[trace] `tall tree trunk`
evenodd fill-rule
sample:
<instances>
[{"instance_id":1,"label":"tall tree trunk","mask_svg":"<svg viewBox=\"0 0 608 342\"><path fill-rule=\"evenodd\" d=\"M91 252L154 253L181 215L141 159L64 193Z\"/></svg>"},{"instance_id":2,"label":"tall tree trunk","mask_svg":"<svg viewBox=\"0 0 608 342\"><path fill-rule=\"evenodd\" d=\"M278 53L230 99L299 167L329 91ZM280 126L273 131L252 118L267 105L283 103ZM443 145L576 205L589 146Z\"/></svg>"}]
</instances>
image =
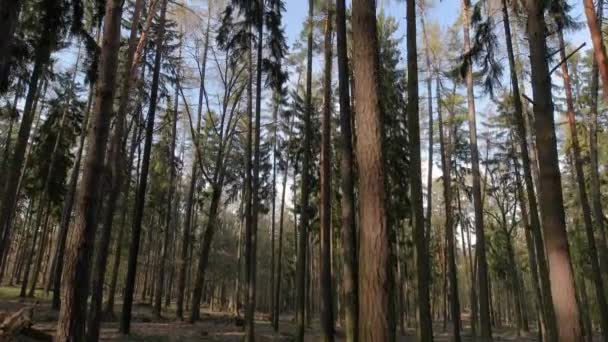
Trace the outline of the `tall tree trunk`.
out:
<instances>
[{"instance_id":1,"label":"tall tree trunk","mask_svg":"<svg viewBox=\"0 0 608 342\"><path fill-rule=\"evenodd\" d=\"M127 62L123 73L121 93L119 95L119 106L116 118L116 122L110 143L107 169L109 173L108 177L110 181L107 204L103 213L102 224L102 229L98 244L98 250L95 256L92 281L92 296L89 311L90 318L87 322L87 339L91 341L97 341L99 336L104 284L108 255L116 208L119 200L125 177L124 171L126 167L124 157L124 148L123 143L126 127L126 114L130 91L131 81L134 76L131 68L137 43L137 32L139 25L139 19L143 1L136 0L134 11L131 21L131 28L127 56ZM125 193L124 198L129 194Z\"/></svg>"},{"instance_id":2,"label":"tall tree trunk","mask_svg":"<svg viewBox=\"0 0 608 342\"><path fill-rule=\"evenodd\" d=\"M58 229L56 241L56 246L51 269L52 275L52 285L53 289L52 308L58 311L60 307L61 287L61 279L64 263L63 263L68 232L71 220L74 201L76 194L77 186L87 133L89 129L89 122L94 90L92 85L89 91L87 106L82 128L76 160L71 173L67 193L64 200L60 224Z\"/></svg>"},{"instance_id":3,"label":"tall tree trunk","mask_svg":"<svg viewBox=\"0 0 608 342\"><path fill-rule=\"evenodd\" d=\"M336 11L336 32L340 106L340 153L341 159L340 170L341 188L342 194L341 198L342 248L343 267L342 286L344 293L345 322L344 326L347 342L358 342L358 302L359 298L358 289L357 248L357 232L355 224L354 166L353 157L353 151L349 81L350 76L347 47L346 20L346 11L345 0L337 0Z\"/></svg>"},{"instance_id":4,"label":"tall tree trunk","mask_svg":"<svg viewBox=\"0 0 608 342\"><path fill-rule=\"evenodd\" d=\"M528 144L527 140L526 127L522 102L517 73L508 9L506 0L501 1L502 6L503 22L510 69L510 78L515 110L514 117L520 151L523 165L524 179L529 210L530 226L529 226L533 239L540 283L540 287L542 315L546 332L547 341L554 342L558 337L554 307L552 303L549 277L538 212L538 208L533 178Z\"/></svg>"},{"instance_id":5,"label":"tall tree trunk","mask_svg":"<svg viewBox=\"0 0 608 342\"><path fill-rule=\"evenodd\" d=\"M477 141L476 114L475 105L473 72L471 63L469 63L466 71L467 99L470 148L471 152L472 186L475 220L476 246L476 255L478 269L477 284L479 296L480 332L483 340L490 340L492 337L490 317L490 309L488 283L488 275L485 245L484 220L483 215L483 205L481 193L481 185L479 163L479 155ZM462 0L464 20L463 24L464 42L464 47L465 53L471 49L470 36L470 13L471 7L470 0Z\"/></svg>"},{"instance_id":6,"label":"tall tree trunk","mask_svg":"<svg viewBox=\"0 0 608 342\"><path fill-rule=\"evenodd\" d=\"M255 340L255 331L256 283L257 253L257 241L258 217L260 202L259 196L260 176L260 157L261 124L262 78L263 28L264 24L264 0L258 0L257 9L259 10L256 27L257 32L256 77L255 114L255 124L253 140L253 157L251 191L251 246L249 263L246 267L250 269L250 275L248 285L248 290L245 332L245 341L252 342Z\"/></svg>"},{"instance_id":7,"label":"tall tree trunk","mask_svg":"<svg viewBox=\"0 0 608 342\"><path fill-rule=\"evenodd\" d=\"M43 228L41 226L42 220L46 221L47 214L49 205L47 201L42 200L44 196L41 195L37 208L37 212L33 227L32 226L33 234L32 241L29 247L29 250L25 258L24 272L21 284L20 295L18 295L22 298L26 297L27 285L29 280L30 274L31 265L33 261L35 255L36 247L38 239L40 232Z\"/></svg>"},{"instance_id":8,"label":"tall tree trunk","mask_svg":"<svg viewBox=\"0 0 608 342\"><path fill-rule=\"evenodd\" d=\"M7 176L4 179L2 198L0 209L0 256L5 254L5 248L8 248L9 243L8 239L11 234L12 226L11 222L19 188L19 182L26 155L27 148L35 112L35 104L41 79L48 65L53 44L45 42L39 44L36 50L34 65L28 84L28 89L17 139L11 159ZM56 39L55 34L51 32L43 35L40 41ZM53 30L45 25L44 29Z\"/></svg>"},{"instance_id":9,"label":"tall tree trunk","mask_svg":"<svg viewBox=\"0 0 608 342\"><path fill-rule=\"evenodd\" d=\"M217 217L219 210L221 195L221 185L214 184L209 211L209 218L205 229L200 239L202 245L199 254L198 266L194 290L192 296L192 301L190 321L192 324L200 319L200 304L202 300L203 292L203 286L205 283L205 272L207 268L212 239L217 227ZM221 165L216 166L221 168Z\"/></svg>"},{"instance_id":10,"label":"tall tree trunk","mask_svg":"<svg viewBox=\"0 0 608 342\"><path fill-rule=\"evenodd\" d=\"M332 282L331 265L331 217L332 213L331 206L331 113L332 101L331 86L332 56L332 35L333 5L332 0L327 0L325 6L326 16L324 44L324 55L323 104L323 111L321 119L321 159L320 182L320 224L320 249L319 253L321 301L320 305L322 341L334 341L334 328Z\"/></svg>"},{"instance_id":11,"label":"tall tree trunk","mask_svg":"<svg viewBox=\"0 0 608 342\"><path fill-rule=\"evenodd\" d=\"M602 33L601 20L596 11L593 0L583 0L584 11L587 19L587 23L590 33L594 51L595 64L597 67L601 76L604 96L608 100L608 59Z\"/></svg>"},{"instance_id":12,"label":"tall tree trunk","mask_svg":"<svg viewBox=\"0 0 608 342\"><path fill-rule=\"evenodd\" d=\"M109 288L108 289L108 297L104 311L111 316L114 316L114 307L118 276L123 247L123 241L129 206L129 202L128 198L131 191L131 173L133 168L134 156L141 132L135 125L131 141L129 157L127 164L126 178L126 184L124 184L124 188L122 200L122 208L119 231L115 243L115 250L112 265L113 265Z\"/></svg>"},{"instance_id":13,"label":"tall tree trunk","mask_svg":"<svg viewBox=\"0 0 608 342\"><path fill-rule=\"evenodd\" d=\"M590 188L592 200L593 212L595 223L598 228L600 248L600 265L603 274L607 274L608 270L608 242L607 242L605 220L602 206L601 189L601 184L599 178L598 147L598 140L597 136L598 126L598 103L599 81L599 69L597 60L593 58L592 62L590 92L591 99L588 128L589 142L590 176ZM603 2L598 3L597 11L599 26L601 27L603 20Z\"/></svg>"},{"instance_id":14,"label":"tall tree trunk","mask_svg":"<svg viewBox=\"0 0 608 342\"><path fill-rule=\"evenodd\" d=\"M450 288L450 306L453 323L453 336L455 342L460 342L461 338L460 334L461 328L459 295L457 279L456 257L455 254L456 248L454 244L454 233L453 229L454 225L452 202L451 169L451 141L445 141L453 137L446 137L443 125L440 94L440 82L437 78L436 85L437 106L439 129L439 134L443 180L443 190L444 194L446 225L445 230L447 245L447 250L448 268ZM448 130L452 124L451 120L448 121Z\"/></svg>"},{"instance_id":15,"label":"tall tree trunk","mask_svg":"<svg viewBox=\"0 0 608 342\"><path fill-rule=\"evenodd\" d=\"M426 235L427 243L430 241L432 225L432 197L433 167L433 155L434 149L433 138L434 140L433 134L434 126L433 128L432 85L430 51L428 39L426 32L426 28L424 15L421 15L421 20L425 50L425 56L428 76L426 80L427 89L428 107L429 128L428 135L429 140L428 151L427 180L427 196L426 219L427 228Z\"/></svg>"},{"instance_id":16,"label":"tall tree trunk","mask_svg":"<svg viewBox=\"0 0 608 342\"><path fill-rule=\"evenodd\" d=\"M107 140L110 127L110 113L112 108L120 39L120 28L122 13L122 1L116 0L107 0L106 3L102 49L99 68L99 73L93 117L93 124L89 132L89 141L83 174L82 186L77 196L76 218L73 230L66 250L67 254L62 276L63 305L60 310L56 337L57 341L85 340L85 330L87 299L89 290L90 270L90 261L94 245L98 206L101 195L100 185L98 181L103 172Z\"/></svg>"},{"instance_id":17,"label":"tall tree trunk","mask_svg":"<svg viewBox=\"0 0 608 342\"><path fill-rule=\"evenodd\" d=\"M312 129L311 125L312 107L312 84L313 24L313 13L314 0L309 0L309 7L307 27L307 54L306 85L304 123L304 133L302 149L303 159L302 157L301 196L300 208L301 208L297 247L296 280L296 322L297 326L296 335L296 341L300 342L304 341L306 299L306 254L308 234L309 216L310 172L311 156L311 149Z\"/></svg>"},{"instance_id":18,"label":"tall tree trunk","mask_svg":"<svg viewBox=\"0 0 608 342\"><path fill-rule=\"evenodd\" d=\"M10 156L11 145L13 137L13 131L15 124L18 120L19 113L17 107L17 103L21 95L20 90L15 90L15 94L12 107L9 119L9 126L4 143L2 157L2 162L0 165L0 173L1 171L0 180L0 185L4 184L8 164Z\"/></svg>"},{"instance_id":19,"label":"tall tree trunk","mask_svg":"<svg viewBox=\"0 0 608 342\"><path fill-rule=\"evenodd\" d=\"M188 268L189 259L188 258L190 245L192 221L195 191L198 172L198 153L194 152L191 173L191 177L186 200L186 211L183 229L181 252L177 289L177 296L176 313L177 317L183 320L184 292L186 285L186 275ZM197 128L196 133L200 134L201 125L202 119L203 101L206 71L207 55L209 45L210 15L210 10L205 31L205 37L202 58L202 63L200 71L200 80L197 116ZM192 139L199 139L199 137L192 137Z\"/></svg>"},{"instance_id":20,"label":"tall tree trunk","mask_svg":"<svg viewBox=\"0 0 608 342\"><path fill-rule=\"evenodd\" d=\"M538 261L538 257L534 245L529 217L533 214L529 214L529 213L525 203L523 187L519 171L519 164L517 159L513 158L513 162L515 167L515 171L517 192L517 199L521 213L522 223L524 230L530 270L531 277L535 295L535 305L538 312L538 316L540 320L539 325L539 334L541 334L541 341L547 340L542 338L543 334L547 335L547 325L543 305L543 298L540 286ZM553 338L557 335L554 331Z\"/></svg>"},{"instance_id":21,"label":"tall tree trunk","mask_svg":"<svg viewBox=\"0 0 608 342\"><path fill-rule=\"evenodd\" d=\"M354 95L358 122L356 126L357 133L356 152L359 169L360 223L359 280L361 297L359 304L360 321L359 332L360 340L388 341L394 330L390 325L389 312L389 274L390 270L389 233L386 218L384 169L382 152L381 117L378 88L379 84L379 66L375 0L353 0L352 16L355 90ZM408 12L413 4L408 4Z\"/></svg>"},{"instance_id":22,"label":"tall tree trunk","mask_svg":"<svg viewBox=\"0 0 608 342\"><path fill-rule=\"evenodd\" d=\"M569 75L567 58L565 48L565 44L562 30L559 30L558 36L560 47L560 58L564 61L561 65L562 76L565 90L567 106L567 120L570 131L572 160L574 168L579 197L587 240L592 271L592 277L596 292L596 298L600 314L600 325L604 338L604 342L608 341L608 305L605 294L601 268L600 270L598 253L593 229L592 216L587 193L583 165L579 143L576 122L574 103Z\"/></svg>"},{"instance_id":23,"label":"tall tree trunk","mask_svg":"<svg viewBox=\"0 0 608 342\"><path fill-rule=\"evenodd\" d=\"M534 123L538 156L538 162L541 176L539 180L540 190L540 207L545 247L548 259L551 293L556 315L556 323L558 327L559 341L580 341L582 337L578 322L579 313L576 303L576 295L573 272L566 231L565 218L556 140L550 77L546 58L547 54L546 40L547 32L544 16L544 4L537 0L526 0L525 4L528 15L526 27L529 39L531 73L533 97Z\"/></svg>"},{"instance_id":24,"label":"tall tree trunk","mask_svg":"<svg viewBox=\"0 0 608 342\"><path fill-rule=\"evenodd\" d=\"M123 297L123 308L120 323L120 332L124 334L128 334L130 330L130 324L138 256L139 252L140 239L147 186L151 151L155 117L157 105L159 81L164 43L166 13L168 0L163 0L160 10L159 27L156 39L156 53L155 57L149 109L146 125L144 149L142 159L140 180L138 187L134 209L131 237L131 241L129 252L128 266L125 283L125 289Z\"/></svg>"},{"instance_id":25,"label":"tall tree trunk","mask_svg":"<svg viewBox=\"0 0 608 342\"><path fill-rule=\"evenodd\" d=\"M426 342L433 340L432 320L430 304L430 286L431 282L427 239L426 238L422 188L421 169L418 87L417 44L416 40L417 34L416 23L415 0L407 0L407 57L408 77L407 92L408 102L407 109L408 133L410 141L410 162L412 166L410 173L411 199L413 214L414 238L416 250L418 309L419 325L417 331L419 341Z\"/></svg>"},{"instance_id":26,"label":"tall tree trunk","mask_svg":"<svg viewBox=\"0 0 608 342\"><path fill-rule=\"evenodd\" d=\"M165 270L169 256L170 241L172 224L173 199L175 191L175 183L176 173L175 156L179 102L179 89L176 81L175 86L175 102L172 122L171 141L169 157L169 175L169 186L168 193L166 197L166 215L164 225L164 234L162 251L162 255L160 260L159 271L156 280L156 285L157 289L154 300L153 312L157 318L161 318L162 298L164 291L171 291L165 288ZM174 75L177 78L181 77L179 65ZM181 46L178 60L181 60Z\"/></svg>"},{"instance_id":27,"label":"tall tree trunk","mask_svg":"<svg viewBox=\"0 0 608 342\"><path fill-rule=\"evenodd\" d=\"M281 302L282 264L283 236L285 209L285 202L287 179L289 171L289 154L286 154L285 170L283 175L282 188L281 203L279 211L279 230L278 241L277 264L277 268L274 304L273 327L274 331L278 331L279 325L279 319L281 307L282 307ZM292 118L289 134L287 138L289 142L291 138L294 120Z\"/></svg>"}]
</instances>

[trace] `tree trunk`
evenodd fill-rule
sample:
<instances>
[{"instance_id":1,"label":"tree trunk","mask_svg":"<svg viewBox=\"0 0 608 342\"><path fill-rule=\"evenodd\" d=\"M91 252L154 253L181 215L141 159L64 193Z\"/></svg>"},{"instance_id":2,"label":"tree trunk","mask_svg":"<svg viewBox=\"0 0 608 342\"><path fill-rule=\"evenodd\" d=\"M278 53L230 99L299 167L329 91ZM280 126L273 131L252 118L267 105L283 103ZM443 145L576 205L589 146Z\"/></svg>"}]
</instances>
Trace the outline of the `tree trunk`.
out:
<instances>
[{"instance_id":1,"label":"tree trunk","mask_svg":"<svg viewBox=\"0 0 608 342\"><path fill-rule=\"evenodd\" d=\"M453 334L454 342L460 342L461 338L460 334L461 328L459 295L457 280L456 258L455 254L456 248L454 244L454 233L453 229L454 225L452 205L451 168L451 142L445 141L452 138L445 136L441 107L440 90L440 82L438 77L436 84L437 108L439 124L439 134L443 180L443 187L445 207L446 226L445 230L447 245L448 268L450 288L450 306L453 323ZM450 119L448 125L448 129L453 125Z\"/></svg>"},{"instance_id":2,"label":"tree trunk","mask_svg":"<svg viewBox=\"0 0 608 342\"><path fill-rule=\"evenodd\" d=\"M598 147L598 140L597 136L598 128L598 110L599 68L596 58L592 62L590 91L591 93L590 97L591 101L589 115L588 133L589 137L590 180L590 188L592 200L593 212L595 223L598 228L599 241L600 245L600 265L603 274L608 274L608 244L606 240L606 233L605 220L602 206L601 189L601 184L599 178ZM599 3L597 9L598 21L601 28L603 20L603 4Z\"/></svg>"},{"instance_id":3,"label":"tree trunk","mask_svg":"<svg viewBox=\"0 0 608 342\"><path fill-rule=\"evenodd\" d=\"M593 230L592 216L587 193L581 153L579 145L575 114L574 101L571 88L564 40L561 29L558 33L561 59L564 61L561 65L562 76L566 95L567 109L567 120L570 131L572 159L575 173L579 199L583 216L585 231L589 250L589 254L592 271L592 277L596 292L596 298L600 314L600 325L604 337L604 341L608 341L608 305L604 291L604 287L595 238Z\"/></svg>"},{"instance_id":4,"label":"tree trunk","mask_svg":"<svg viewBox=\"0 0 608 342\"><path fill-rule=\"evenodd\" d=\"M93 125L89 133L89 141L83 174L82 186L77 196L76 219L66 252L66 260L62 275L63 303L60 310L57 328L57 341L85 340L86 307L89 288L90 260L94 245L95 233L97 222L98 203L101 196L100 185L98 179L102 176L106 150L106 144L110 127L110 118L109 114L112 110L120 37L120 28L122 12L122 2L117 0L106 0L103 41L99 67L99 77L93 114Z\"/></svg>"},{"instance_id":5,"label":"tree trunk","mask_svg":"<svg viewBox=\"0 0 608 342\"><path fill-rule=\"evenodd\" d=\"M389 283L390 261L388 225L386 219L383 158L382 154L381 117L378 88L379 80L378 70L379 66L375 5L375 0L353 0L352 16L355 90L354 94L358 121L356 126L357 132L356 154L359 168L360 222L359 279L361 297L359 305L360 321L366 324L359 324L359 333L361 340L388 341L394 330L389 323ZM408 4L408 12L414 4Z\"/></svg>"},{"instance_id":6,"label":"tree trunk","mask_svg":"<svg viewBox=\"0 0 608 342\"><path fill-rule=\"evenodd\" d=\"M21 121L16 142L9 167L8 174L4 179L5 183L2 186L3 191L0 209L0 255L4 255L5 251L9 244L8 239L11 233L12 227L11 223L20 183L21 173L24 163L29 139L33 121L35 114L35 105L40 80L43 76L50 58L51 52L51 43L40 43L36 50L34 65L28 84L28 92L26 98ZM41 41L46 39L55 40L54 34L45 34Z\"/></svg>"},{"instance_id":7,"label":"tree trunk","mask_svg":"<svg viewBox=\"0 0 608 342\"><path fill-rule=\"evenodd\" d=\"M61 287L61 278L63 270L65 250L69 227L71 220L74 201L76 194L78 181L86 137L89 129L89 121L94 90L94 86L90 87L87 106L82 128L76 160L71 173L67 193L64 200L60 224L58 229L56 241L57 241L51 269L52 275L52 285L53 289L52 308L58 311L60 307Z\"/></svg>"},{"instance_id":8,"label":"tree trunk","mask_svg":"<svg viewBox=\"0 0 608 342\"><path fill-rule=\"evenodd\" d=\"M342 194L341 198L342 250L343 265L342 288L344 292L344 301L345 321L344 328L347 342L358 342L358 281L357 258L357 232L355 224L355 208L353 151L349 86L349 79L350 75L347 49L346 12L345 0L337 0L336 9L336 32L340 106L340 153L341 159L340 170L341 188Z\"/></svg>"},{"instance_id":9,"label":"tree trunk","mask_svg":"<svg viewBox=\"0 0 608 342\"><path fill-rule=\"evenodd\" d=\"M594 51L595 64L599 70L600 76L601 74L604 97L608 100L608 59L603 39L601 23L601 19L598 18L593 0L583 0L584 11L587 19L587 22L590 33Z\"/></svg>"},{"instance_id":10,"label":"tree trunk","mask_svg":"<svg viewBox=\"0 0 608 342\"><path fill-rule=\"evenodd\" d=\"M103 213L101 233L97 247L99 248L95 256L92 284L92 297L89 311L90 317L87 323L87 338L91 341L97 341L99 336L104 284L108 255L117 203L119 202L125 176L124 171L125 167L123 139L126 128L126 114L130 91L131 81L134 76L131 69L137 42L137 32L139 25L139 19L143 1L137 0L134 6L134 11L131 21L131 28L127 56L127 61L123 75L121 92L119 96L119 106L116 118L116 122L110 143L107 169L109 173L110 184L107 204ZM125 203L128 193L124 193Z\"/></svg>"},{"instance_id":11,"label":"tree trunk","mask_svg":"<svg viewBox=\"0 0 608 342\"><path fill-rule=\"evenodd\" d=\"M327 0L325 8L326 14L324 45L324 55L323 104L323 111L321 119L321 156L320 185L320 241L319 260L320 270L319 283L321 294L320 313L322 341L334 341L334 328L332 282L331 265L331 217L332 213L331 206L331 114L332 100L331 96L332 48L332 33L333 7L332 0Z\"/></svg>"},{"instance_id":12,"label":"tree trunk","mask_svg":"<svg viewBox=\"0 0 608 342\"><path fill-rule=\"evenodd\" d=\"M169 175L169 189L166 198L166 214L164 226L164 234L162 252L159 268L159 272L156 279L156 285L157 289L154 300L153 312L156 317L160 319L163 291L170 291L165 288L165 268L169 257L170 239L170 235L172 220L173 199L175 191L175 181L176 175L175 156L179 102L179 92L177 82L175 83L175 102L172 122L171 143L169 157L170 168ZM175 75L176 79L180 77L180 69L178 65ZM181 60L181 47L178 60Z\"/></svg>"},{"instance_id":13,"label":"tree trunk","mask_svg":"<svg viewBox=\"0 0 608 342\"><path fill-rule=\"evenodd\" d=\"M33 234L32 241L29 247L29 251L25 257L24 272L21 284L20 295L18 296L22 298L26 297L27 285L29 280L30 274L31 265L33 261L35 254L39 233L41 229L41 225L43 218L46 222L46 213L49 207L48 202L42 200L43 195L40 199L38 204L36 218L34 224L32 228Z\"/></svg>"},{"instance_id":14,"label":"tree trunk","mask_svg":"<svg viewBox=\"0 0 608 342\"><path fill-rule=\"evenodd\" d=\"M151 151L155 117L157 105L159 81L164 43L166 13L168 0L163 0L160 11L159 28L156 39L156 50L150 99L150 106L146 126L144 149L142 159L140 179L137 192L133 217L133 222L130 247L129 252L128 266L125 283L125 289L123 299L123 308L120 323L120 332L124 334L128 334L130 330L130 324L136 273L141 231L147 186Z\"/></svg>"},{"instance_id":15,"label":"tree trunk","mask_svg":"<svg viewBox=\"0 0 608 342\"><path fill-rule=\"evenodd\" d=\"M306 250L308 236L309 212L310 178L311 150L312 129L311 125L312 107L312 78L313 20L313 12L314 0L309 0L309 7L307 27L308 34L307 39L307 54L306 85L304 123L304 133L302 149L303 158L302 163L301 190L301 201L300 206L301 210L297 244L296 281L296 322L297 326L296 335L296 342L304 342L306 297Z\"/></svg>"},{"instance_id":16,"label":"tree trunk","mask_svg":"<svg viewBox=\"0 0 608 342\"><path fill-rule=\"evenodd\" d=\"M257 247L258 216L260 201L259 196L260 174L260 151L261 129L261 105L262 97L261 93L262 87L262 66L264 14L264 0L258 0L259 17L257 21L257 31L256 78L255 127L253 139L253 157L251 191L251 246L249 263L246 267L250 268L249 275L247 305L245 331L245 341L252 342L256 339L254 330L255 324L256 290Z\"/></svg>"},{"instance_id":17,"label":"tree trunk","mask_svg":"<svg viewBox=\"0 0 608 342\"><path fill-rule=\"evenodd\" d=\"M197 273L195 282L195 286L192 297L192 301L190 322L193 323L200 319L200 305L203 294L203 286L205 283L205 273L207 268L212 239L217 227L217 219L222 191L221 186L214 185L209 211L209 218L204 232L201 236L200 240L202 244L199 256Z\"/></svg>"},{"instance_id":18,"label":"tree trunk","mask_svg":"<svg viewBox=\"0 0 608 342\"><path fill-rule=\"evenodd\" d=\"M129 157L129 160L127 164L127 171L126 173L127 177L122 199L122 208L120 226L118 236L116 242L111 279L108 291L108 299L106 303L106 307L104 311L112 316L114 315L114 306L118 275L123 247L123 240L126 223L126 219L129 206L128 203L128 197L131 190L131 173L133 166L134 156L141 132L135 125L131 141Z\"/></svg>"},{"instance_id":19,"label":"tree trunk","mask_svg":"<svg viewBox=\"0 0 608 342\"><path fill-rule=\"evenodd\" d=\"M530 160L529 153L523 107L520 93L513 46L513 40L511 36L511 29L507 4L505 0L501 0L502 6L503 22L510 69L510 78L515 110L514 114L519 146L523 165L524 178L529 209L530 225L529 227L533 237L539 277L540 283L540 287L542 315L546 332L547 341L554 342L557 338L557 328L555 320L555 313L551 298L551 294L547 264L541 231L537 202L532 174L532 164Z\"/></svg>"},{"instance_id":20,"label":"tree trunk","mask_svg":"<svg viewBox=\"0 0 608 342\"><path fill-rule=\"evenodd\" d=\"M545 241L545 247L548 259L549 270L552 298L556 314L556 323L558 327L559 341L580 341L582 337L578 322L579 315L576 303L574 276L570 256L566 231L564 209L556 140L550 77L546 58L547 54L546 41L547 30L544 15L544 6L538 0L526 0L525 5L528 13L527 30L529 41L531 73L535 118L534 122L538 155L538 162L541 176L539 180L540 190L540 208Z\"/></svg>"},{"instance_id":21,"label":"tree trunk","mask_svg":"<svg viewBox=\"0 0 608 342\"><path fill-rule=\"evenodd\" d=\"M419 341L425 342L433 340L432 320L430 304L430 284L431 284L427 241L426 237L424 216L421 171L420 138L418 92L418 74L416 37L417 35L416 24L415 1L409 0L407 4L407 50L408 80L407 91L408 103L407 108L408 134L410 141L410 162L412 166L410 173L411 199L413 214L414 238L416 250L418 309L419 325L417 331Z\"/></svg>"},{"instance_id":22,"label":"tree trunk","mask_svg":"<svg viewBox=\"0 0 608 342\"><path fill-rule=\"evenodd\" d=\"M477 141L476 114L475 105L473 72L471 63L469 63L466 72L468 114L469 132L471 155L472 178L473 186L472 186L475 220L476 246L476 258L478 261L478 269L477 284L479 295L480 332L483 340L490 340L492 337L490 317L490 311L488 283L488 275L485 244L485 239L483 215L483 204L481 194L481 185L479 163L479 155ZM463 23L464 41L464 47L465 53L471 49L471 45L469 36L470 24L470 0L463 0L463 13L465 19Z\"/></svg>"}]
</instances>

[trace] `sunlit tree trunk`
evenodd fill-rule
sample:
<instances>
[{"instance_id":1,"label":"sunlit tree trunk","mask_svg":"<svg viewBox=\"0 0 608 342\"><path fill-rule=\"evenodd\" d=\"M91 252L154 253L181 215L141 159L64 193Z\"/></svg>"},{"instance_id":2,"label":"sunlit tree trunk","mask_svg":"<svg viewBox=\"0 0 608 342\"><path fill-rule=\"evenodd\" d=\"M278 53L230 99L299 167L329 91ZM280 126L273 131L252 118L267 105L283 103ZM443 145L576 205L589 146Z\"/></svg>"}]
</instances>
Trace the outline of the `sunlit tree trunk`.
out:
<instances>
[{"instance_id":1,"label":"sunlit tree trunk","mask_svg":"<svg viewBox=\"0 0 608 342\"><path fill-rule=\"evenodd\" d=\"M385 198L384 168L382 155L381 114L379 103L379 66L375 0L354 0L352 11L353 49L354 53L353 58L355 86L354 94L357 117L356 130L357 134L356 151L359 174L358 186L360 199L359 216L360 227L359 272L360 297L359 306L360 321L359 330L360 339L364 341L389 341L395 330L390 326L389 311L389 276L390 268L389 235L386 217Z\"/></svg>"},{"instance_id":2,"label":"sunlit tree trunk","mask_svg":"<svg viewBox=\"0 0 608 342\"><path fill-rule=\"evenodd\" d=\"M595 224L598 229L600 256L600 265L603 274L608 274L608 246L605 221L602 205L601 190L601 185L599 176L598 149L598 110L599 76L599 68L597 60L593 58L592 62L590 88L590 93L591 104L590 104L588 129L589 141L590 177L590 187ZM599 2L597 8L598 21L601 28L603 20L603 3Z\"/></svg>"},{"instance_id":3,"label":"sunlit tree trunk","mask_svg":"<svg viewBox=\"0 0 608 342\"><path fill-rule=\"evenodd\" d=\"M583 0L583 4L588 26L590 33L593 46L595 62L601 76L603 89L604 97L608 99L608 59L602 33L601 20L596 11L593 0Z\"/></svg>"},{"instance_id":4,"label":"sunlit tree trunk","mask_svg":"<svg viewBox=\"0 0 608 342\"><path fill-rule=\"evenodd\" d=\"M122 1L114 0L107 0L106 4L101 55L100 59L98 80L95 99L95 104L92 115L93 124L89 132L87 151L81 187L77 195L75 223L67 246L65 263L62 276L62 303L59 315L56 338L57 341L76 341L85 340L85 329L87 301L90 276L90 261L94 245L98 206L101 196L99 179L103 173L103 164L105 159L106 147L110 126L110 114L113 104L120 37L120 26L122 14Z\"/></svg>"},{"instance_id":5,"label":"sunlit tree trunk","mask_svg":"<svg viewBox=\"0 0 608 342\"><path fill-rule=\"evenodd\" d=\"M530 223L529 227L533 237L536 259L537 263L530 267L538 268L538 274L540 283L540 306L542 313L547 341L555 341L557 338L557 327L555 321L555 312L552 304L548 270L542 238L538 208L532 173L532 168L527 140L526 127L523 108L516 67L515 56L508 10L506 0L502 0L502 5L503 21L510 71L510 78L515 110L514 116L519 148L523 165L524 180L526 188L527 202L529 209L529 213ZM522 202L521 206L526 206Z\"/></svg>"},{"instance_id":6,"label":"sunlit tree trunk","mask_svg":"<svg viewBox=\"0 0 608 342\"><path fill-rule=\"evenodd\" d=\"M576 302L576 295L573 272L566 231L565 218L556 140L550 77L546 58L547 54L546 40L547 30L544 15L544 4L537 0L526 0L525 5L528 16L526 26L529 43L531 74L533 97L534 123L540 175L539 181L540 193L539 203L545 240L545 245L548 261L552 298L556 314L556 323L558 328L559 340L563 342L580 341L582 337L578 322L579 314Z\"/></svg>"},{"instance_id":7,"label":"sunlit tree trunk","mask_svg":"<svg viewBox=\"0 0 608 342\"><path fill-rule=\"evenodd\" d=\"M587 193L581 153L578 138L573 95L571 87L564 39L562 31L560 29L558 36L560 47L560 55L563 62L561 66L562 75L566 97L567 107L567 120L570 131L571 147L570 147L578 191L578 198L580 202L588 247L589 259L592 271L591 277L595 286L597 303L600 313L600 325L605 341L608 341L608 306L605 295L601 269L599 263L599 258L593 229L592 216Z\"/></svg>"}]
</instances>

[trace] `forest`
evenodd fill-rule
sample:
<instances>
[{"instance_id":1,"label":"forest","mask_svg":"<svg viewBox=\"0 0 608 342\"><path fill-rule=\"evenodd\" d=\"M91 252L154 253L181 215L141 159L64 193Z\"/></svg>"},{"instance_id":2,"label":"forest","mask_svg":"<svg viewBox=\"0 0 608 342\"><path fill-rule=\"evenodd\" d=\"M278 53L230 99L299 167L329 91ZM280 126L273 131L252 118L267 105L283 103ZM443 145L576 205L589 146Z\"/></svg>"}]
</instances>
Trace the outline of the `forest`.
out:
<instances>
[{"instance_id":1,"label":"forest","mask_svg":"<svg viewBox=\"0 0 608 342\"><path fill-rule=\"evenodd\" d=\"M0 0L0 341L364 341L471 341L608 342L608 160L608 62L603 0L256 0Z\"/></svg>"}]
</instances>

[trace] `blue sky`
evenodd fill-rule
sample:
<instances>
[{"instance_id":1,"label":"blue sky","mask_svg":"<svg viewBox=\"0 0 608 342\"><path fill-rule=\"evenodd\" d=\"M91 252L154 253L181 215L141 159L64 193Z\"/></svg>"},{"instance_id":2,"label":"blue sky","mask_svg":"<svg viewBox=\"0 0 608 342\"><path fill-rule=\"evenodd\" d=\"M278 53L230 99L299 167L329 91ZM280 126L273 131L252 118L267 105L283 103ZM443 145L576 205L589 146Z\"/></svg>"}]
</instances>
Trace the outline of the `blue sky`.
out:
<instances>
[{"instance_id":1,"label":"blue sky","mask_svg":"<svg viewBox=\"0 0 608 342\"><path fill-rule=\"evenodd\" d=\"M428 3L429 8L427 20L430 22L437 22L444 28L453 24L459 16L460 12L461 1L457 0L430 0ZM286 12L284 20L286 32L289 38L290 44L294 42L301 29L308 12L308 0L286 0ZM377 0L378 7L383 9L386 14L391 15L398 19L403 34L405 34L405 2L402 0ZM578 45L584 42L588 43L587 48L591 48L587 26L583 25L582 29L574 33L567 34L567 39L573 43L573 45ZM570 1L574 8L572 14L579 21L584 21L585 19L582 9L582 1ZM350 1L347 0L347 6L350 7Z\"/></svg>"}]
</instances>

